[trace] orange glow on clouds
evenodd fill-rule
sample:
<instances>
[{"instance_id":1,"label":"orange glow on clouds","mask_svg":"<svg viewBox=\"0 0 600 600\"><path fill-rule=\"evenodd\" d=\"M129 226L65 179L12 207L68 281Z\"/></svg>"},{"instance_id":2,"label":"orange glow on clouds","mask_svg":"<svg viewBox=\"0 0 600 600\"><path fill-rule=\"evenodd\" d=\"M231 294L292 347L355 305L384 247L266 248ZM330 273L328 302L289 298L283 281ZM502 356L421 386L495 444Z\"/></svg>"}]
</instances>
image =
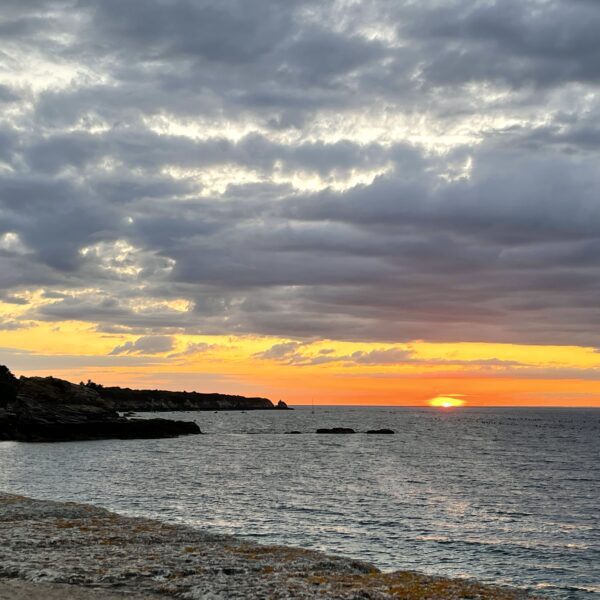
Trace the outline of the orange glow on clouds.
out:
<instances>
[{"instance_id":1,"label":"orange glow on clouds","mask_svg":"<svg viewBox=\"0 0 600 600\"><path fill-rule=\"evenodd\" d=\"M55 375L75 382L90 379L106 385L229 393L267 397L295 404L430 406L448 409L463 406L573 406L600 407L600 352L591 347L488 344L471 342L431 343L420 341L396 343L357 342L326 339L308 341L249 335L242 336L165 334L171 341L170 349L135 349L141 334L102 333L94 324L75 321L50 322L29 320L27 310L47 301L32 292L27 298L29 305L0 302L0 321L21 322L22 327L0 330L0 364L5 364L18 375ZM131 348L126 352L115 352L115 348Z\"/></svg>"}]
</instances>

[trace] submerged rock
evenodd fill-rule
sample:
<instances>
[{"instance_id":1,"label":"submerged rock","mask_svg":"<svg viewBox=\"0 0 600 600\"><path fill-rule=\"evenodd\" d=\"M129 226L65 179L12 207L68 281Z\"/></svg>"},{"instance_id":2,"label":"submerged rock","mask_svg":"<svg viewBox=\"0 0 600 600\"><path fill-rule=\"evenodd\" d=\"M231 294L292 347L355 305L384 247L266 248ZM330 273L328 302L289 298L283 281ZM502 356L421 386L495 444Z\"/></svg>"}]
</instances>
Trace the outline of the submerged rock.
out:
<instances>
[{"instance_id":1,"label":"submerged rock","mask_svg":"<svg viewBox=\"0 0 600 600\"><path fill-rule=\"evenodd\" d=\"M202 433L195 423L162 419L132 420L119 416L113 402L101 397L96 390L85 385L72 383L52 377L22 377L17 380L5 366L0 373L0 440L32 441L39 442L82 440L114 438L124 439L173 437L178 435Z\"/></svg>"},{"instance_id":2,"label":"submerged rock","mask_svg":"<svg viewBox=\"0 0 600 600\"><path fill-rule=\"evenodd\" d=\"M368 434L395 434L395 431L390 429L382 428L383 429L379 429L369 430L365 432Z\"/></svg>"},{"instance_id":3,"label":"submerged rock","mask_svg":"<svg viewBox=\"0 0 600 600\"><path fill-rule=\"evenodd\" d=\"M357 432L351 428L336 427L334 428L321 428L317 429L316 434L353 434Z\"/></svg>"}]
</instances>

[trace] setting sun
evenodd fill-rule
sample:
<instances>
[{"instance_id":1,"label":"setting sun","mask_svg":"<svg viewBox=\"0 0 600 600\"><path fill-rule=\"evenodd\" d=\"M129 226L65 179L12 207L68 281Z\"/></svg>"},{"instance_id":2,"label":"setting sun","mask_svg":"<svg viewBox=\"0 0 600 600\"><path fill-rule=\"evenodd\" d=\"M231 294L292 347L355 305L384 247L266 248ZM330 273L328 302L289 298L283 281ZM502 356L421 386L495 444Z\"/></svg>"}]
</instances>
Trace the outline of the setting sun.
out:
<instances>
[{"instance_id":1,"label":"setting sun","mask_svg":"<svg viewBox=\"0 0 600 600\"><path fill-rule=\"evenodd\" d=\"M465 401L457 397L452 395L448 396L439 396L432 398L429 402L430 406L434 407L449 408L453 408L463 406L465 403Z\"/></svg>"}]
</instances>

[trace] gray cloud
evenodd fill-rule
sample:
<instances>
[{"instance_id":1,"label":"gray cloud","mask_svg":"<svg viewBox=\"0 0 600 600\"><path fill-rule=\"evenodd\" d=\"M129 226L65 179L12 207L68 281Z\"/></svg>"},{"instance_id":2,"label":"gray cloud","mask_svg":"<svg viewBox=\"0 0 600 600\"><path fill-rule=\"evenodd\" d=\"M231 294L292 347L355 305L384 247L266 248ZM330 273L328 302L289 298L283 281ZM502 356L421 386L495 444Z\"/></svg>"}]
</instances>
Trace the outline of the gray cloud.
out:
<instances>
[{"instance_id":1,"label":"gray cloud","mask_svg":"<svg viewBox=\"0 0 600 600\"><path fill-rule=\"evenodd\" d=\"M309 349L310 345L298 342L285 342L276 344L265 351L255 354L256 358L280 362L287 365L304 366L311 366L337 363L343 367L366 366L370 367L416 365L427 367L459 367L462 373L465 367L480 372L484 370L492 374L497 372L508 373L533 372L539 369L523 369L530 365L516 361L504 360L495 358L471 360L451 359L428 359L418 358L410 348L382 348L366 351L359 350L348 354L336 354L334 349L322 349L315 355L303 352L303 349ZM546 373L552 370L539 370Z\"/></svg>"},{"instance_id":2,"label":"gray cloud","mask_svg":"<svg viewBox=\"0 0 600 600\"><path fill-rule=\"evenodd\" d=\"M31 323L16 320L12 319L0 319L0 331L12 331L20 329L25 328L31 325Z\"/></svg>"},{"instance_id":3,"label":"gray cloud","mask_svg":"<svg viewBox=\"0 0 600 600\"><path fill-rule=\"evenodd\" d=\"M194 355L209 353L213 350L220 349L218 348L222 347L217 344L211 344L203 342L196 343L188 343L185 349L181 352L173 353L169 355L169 358L175 358Z\"/></svg>"},{"instance_id":4,"label":"gray cloud","mask_svg":"<svg viewBox=\"0 0 600 600\"><path fill-rule=\"evenodd\" d=\"M265 351L255 354L255 357L267 360L277 360L288 359L296 355L297 350L298 350L304 345L299 342L285 342L273 345L272 347Z\"/></svg>"},{"instance_id":5,"label":"gray cloud","mask_svg":"<svg viewBox=\"0 0 600 600\"><path fill-rule=\"evenodd\" d=\"M425 3L416 20L400 26L401 31L411 36L420 34L429 51L424 70L426 79L440 85L482 80L501 81L516 86L555 85L568 81L598 82L600 75L598 60L600 56L600 43L595 31L600 24L599 8L592 2L582 1L568 2L557 0L548 2L507 0L502 2L453 2L440 4L431 10L432 3ZM499 54L502 60L494 60Z\"/></svg>"},{"instance_id":6,"label":"gray cloud","mask_svg":"<svg viewBox=\"0 0 600 600\"><path fill-rule=\"evenodd\" d=\"M236 142L217 137L200 141L181 136L164 136L148 131L114 130L103 134L81 133L57 134L36 140L22 153L33 171L55 174L62 170L72 168L81 169L96 168L97 162L115 156L129 169L154 170L169 166L197 169L225 165L233 165L271 174L276 166L284 172L306 171L325 176L335 172L382 167L391 161L390 151L378 144L360 144L345 140L329 144L322 141L305 142L294 145L273 142L263 135L249 134ZM149 186L153 183L148 181L146 189L138 189L136 195L163 196L170 191L160 186L154 193ZM190 191L182 186L180 191Z\"/></svg>"},{"instance_id":7,"label":"gray cloud","mask_svg":"<svg viewBox=\"0 0 600 600\"><path fill-rule=\"evenodd\" d=\"M174 345L174 341L172 337L166 336L145 336L139 338L133 342L129 341L116 347L108 354L113 355L128 354L139 355L149 355L158 354L170 351Z\"/></svg>"},{"instance_id":8,"label":"gray cloud","mask_svg":"<svg viewBox=\"0 0 600 600\"><path fill-rule=\"evenodd\" d=\"M344 3L208 1L56 2L4 2L0 31L4 72L21 76L0 85L0 223L0 288L5 296L42 287L49 302L26 311L24 320L85 320L106 331L166 340L176 333L268 334L306 340L319 338L403 342L416 339L600 345L598 299L600 288L599 118L598 83L600 6L587 1L394 2ZM287 346L263 358L293 358L300 346ZM177 299L190 303L184 311L171 306ZM117 353L143 352L133 344ZM57 74L41 84L39 72ZM366 355L352 361L377 360Z\"/></svg>"},{"instance_id":9,"label":"gray cloud","mask_svg":"<svg viewBox=\"0 0 600 600\"><path fill-rule=\"evenodd\" d=\"M18 93L17 93L9 86L4 84L0 84L0 103L10 103L18 101L20 97Z\"/></svg>"},{"instance_id":10,"label":"gray cloud","mask_svg":"<svg viewBox=\"0 0 600 600\"><path fill-rule=\"evenodd\" d=\"M86 368L127 366L134 367L158 365L164 363L164 359L144 356L108 356L86 355L52 354L36 353L13 347L0 347L0 364L10 365L11 370L17 373L21 371L40 371L46 376L49 369L57 369L80 370L80 379L86 380Z\"/></svg>"}]
</instances>

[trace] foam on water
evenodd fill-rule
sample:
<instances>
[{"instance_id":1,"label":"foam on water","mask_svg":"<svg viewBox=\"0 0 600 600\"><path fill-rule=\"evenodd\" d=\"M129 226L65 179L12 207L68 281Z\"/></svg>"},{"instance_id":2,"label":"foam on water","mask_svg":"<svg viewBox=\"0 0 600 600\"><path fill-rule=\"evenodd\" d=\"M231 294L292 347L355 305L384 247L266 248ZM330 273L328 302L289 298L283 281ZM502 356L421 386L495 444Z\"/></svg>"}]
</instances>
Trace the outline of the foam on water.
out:
<instances>
[{"instance_id":1,"label":"foam on water","mask_svg":"<svg viewBox=\"0 0 600 600\"><path fill-rule=\"evenodd\" d=\"M555 409L462 409L449 411L425 409L320 407L289 411L170 414L175 418L195 419L207 435L165 440L108 441L56 444L0 443L0 490L43 498L94 503L124 513L154 517L248 537L263 542L303 546L370 560L384 569L408 568L436 574L473 577L482 581L518 585L553 597L589 599L597 595L600 583L600 535L598 517L600 490L600 411ZM332 436L311 434L318 427L349 426L361 431L389 426L398 432L395 436ZM288 430L301 430L305 435L282 435Z\"/></svg>"}]
</instances>

